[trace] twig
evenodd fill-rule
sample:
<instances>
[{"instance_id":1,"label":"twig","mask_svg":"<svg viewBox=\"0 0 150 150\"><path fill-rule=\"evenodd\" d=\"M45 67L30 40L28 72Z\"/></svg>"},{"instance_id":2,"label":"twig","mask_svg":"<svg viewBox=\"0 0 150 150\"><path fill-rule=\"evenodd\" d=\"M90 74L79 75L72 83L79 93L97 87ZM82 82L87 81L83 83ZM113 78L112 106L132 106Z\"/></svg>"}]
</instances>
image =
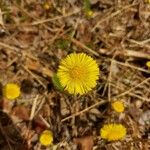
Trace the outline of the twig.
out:
<instances>
[{"instance_id":1,"label":"twig","mask_svg":"<svg viewBox=\"0 0 150 150\"><path fill-rule=\"evenodd\" d=\"M122 49L124 50L119 50L117 51L117 55L131 57L139 58L150 59L150 55L148 53L144 53L139 51L136 51L128 49ZM102 54L109 56L110 56L114 53L109 52L109 50L107 49L101 48L100 50L99 48L99 53Z\"/></svg>"},{"instance_id":2,"label":"twig","mask_svg":"<svg viewBox=\"0 0 150 150\"><path fill-rule=\"evenodd\" d=\"M71 13L67 13L69 14L63 16L59 16L52 18L42 20L36 21L30 24L33 25L37 25L42 24L47 22L51 22L52 21L61 19L71 16L80 12L82 10L79 9Z\"/></svg>"},{"instance_id":3,"label":"twig","mask_svg":"<svg viewBox=\"0 0 150 150\"><path fill-rule=\"evenodd\" d=\"M144 41L142 42L131 39L128 39L129 42L142 46L150 49L150 45L145 44L150 41L150 39L149 39L146 41Z\"/></svg>"},{"instance_id":4,"label":"twig","mask_svg":"<svg viewBox=\"0 0 150 150\"><path fill-rule=\"evenodd\" d=\"M38 75L36 75L29 70L28 68L23 65L22 66L26 72L27 71L31 76L32 74L33 78L35 78L39 84L43 86L44 88L45 90L46 88L46 87L41 80L38 80L40 79L36 76Z\"/></svg>"},{"instance_id":5,"label":"twig","mask_svg":"<svg viewBox=\"0 0 150 150\"><path fill-rule=\"evenodd\" d=\"M31 121L34 117L35 112L37 104L37 101L39 97L39 95L37 95L34 100L33 103L30 116L29 120Z\"/></svg>"},{"instance_id":6,"label":"twig","mask_svg":"<svg viewBox=\"0 0 150 150\"><path fill-rule=\"evenodd\" d=\"M142 81L142 82L135 86L124 92L114 97L116 97L117 98L123 96L127 94L136 88L140 86L144 83L148 81L150 78L148 78ZM116 85L115 84L115 86L116 86Z\"/></svg>"},{"instance_id":7,"label":"twig","mask_svg":"<svg viewBox=\"0 0 150 150\"><path fill-rule=\"evenodd\" d=\"M18 8L29 17L35 20L36 21L38 21L38 18L32 15L27 11L23 8L21 7L15 2L15 4L17 7ZM43 24L44 27L50 31L53 32L53 29L52 29L48 26L45 24ZM27 25L30 26L30 25L31 24Z\"/></svg>"},{"instance_id":8,"label":"twig","mask_svg":"<svg viewBox=\"0 0 150 150\"><path fill-rule=\"evenodd\" d=\"M73 38L69 37L66 38L75 44L79 47L80 47L87 50L88 51L96 56L99 56L99 54L95 51L85 45L79 41Z\"/></svg>"},{"instance_id":9,"label":"twig","mask_svg":"<svg viewBox=\"0 0 150 150\"><path fill-rule=\"evenodd\" d=\"M50 124L40 115L39 116L40 118L47 127L50 128Z\"/></svg>"},{"instance_id":10,"label":"twig","mask_svg":"<svg viewBox=\"0 0 150 150\"><path fill-rule=\"evenodd\" d=\"M108 20L109 19L114 17L120 14L125 10L127 10L132 7L138 4L131 4L133 5L128 5L117 11L106 17L102 19L98 22L96 24L92 29L91 31L93 32L100 24Z\"/></svg>"},{"instance_id":11,"label":"twig","mask_svg":"<svg viewBox=\"0 0 150 150\"><path fill-rule=\"evenodd\" d=\"M129 50L124 50L122 54L125 56L134 57L148 59L150 59L150 55L139 51ZM121 52L118 53L121 54Z\"/></svg>"},{"instance_id":12,"label":"twig","mask_svg":"<svg viewBox=\"0 0 150 150\"><path fill-rule=\"evenodd\" d=\"M142 68L138 67L125 63L120 62L116 60L112 60L115 62L120 65L132 68L138 70L142 72L145 72L150 74L150 71Z\"/></svg>"},{"instance_id":13,"label":"twig","mask_svg":"<svg viewBox=\"0 0 150 150\"><path fill-rule=\"evenodd\" d=\"M149 42L150 42L150 38L142 41L140 41L140 43L145 44Z\"/></svg>"},{"instance_id":14,"label":"twig","mask_svg":"<svg viewBox=\"0 0 150 150\"><path fill-rule=\"evenodd\" d=\"M0 46L7 48L11 50L17 51L17 52L21 50L13 46L11 46L7 44L0 42Z\"/></svg>"},{"instance_id":15,"label":"twig","mask_svg":"<svg viewBox=\"0 0 150 150\"><path fill-rule=\"evenodd\" d=\"M145 98L140 96L136 94L134 94L130 92L127 94L130 95L130 96L138 98L144 101L150 102L150 99L149 98Z\"/></svg>"},{"instance_id":16,"label":"twig","mask_svg":"<svg viewBox=\"0 0 150 150\"><path fill-rule=\"evenodd\" d=\"M44 96L41 100L41 103L38 104L38 107L35 113L35 115L37 115L39 111L40 111L42 107L45 102L45 98Z\"/></svg>"},{"instance_id":17,"label":"twig","mask_svg":"<svg viewBox=\"0 0 150 150\"><path fill-rule=\"evenodd\" d=\"M61 122L65 122L65 121L77 116L79 116L81 114L86 112L95 107L103 104L106 103L106 100L100 99L100 102L96 102L98 103L92 105L89 107L88 107L85 109L76 113L65 118L61 120Z\"/></svg>"},{"instance_id":18,"label":"twig","mask_svg":"<svg viewBox=\"0 0 150 150\"><path fill-rule=\"evenodd\" d=\"M112 74L112 68L114 64L114 61L113 60L115 59L116 53L115 51L114 55L111 60L110 69L108 77L108 100L110 103L111 99L111 85L110 82L111 84Z\"/></svg>"},{"instance_id":19,"label":"twig","mask_svg":"<svg viewBox=\"0 0 150 150\"><path fill-rule=\"evenodd\" d=\"M119 95L113 97L113 99L115 99L119 97L126 96L124 95L129 95L129 96L138 98L144 101L150 102L150 100L148 98L144 98L136 94L132 93L131 94L130 88L129 90L124 92ZM121 89L121 87L119 86L117 86L111 83L112 86L117 89ZM133 90L133 89L132 88L132 90Z\"/></svg>"}]
</instances>

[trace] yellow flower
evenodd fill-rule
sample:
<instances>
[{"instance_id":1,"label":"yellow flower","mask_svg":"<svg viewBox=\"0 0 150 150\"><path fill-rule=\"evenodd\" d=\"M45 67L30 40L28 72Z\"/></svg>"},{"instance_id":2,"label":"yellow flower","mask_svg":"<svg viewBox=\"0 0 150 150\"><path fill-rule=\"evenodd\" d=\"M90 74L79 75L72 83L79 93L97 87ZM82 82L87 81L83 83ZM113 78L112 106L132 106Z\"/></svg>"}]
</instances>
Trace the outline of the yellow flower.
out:
<instances>
[{"instance_id":1,"label":"yellow flower","mask_svg":"<svg viewBox=\"0 0 150 150\"><path fill-rule=\"evenodd\" d=\"M53 133L49 130L44 130L41 134L39 140L42 145L47 146L51 145L53 141Z\"/></svg>"},{"instance_id":2,"label":"yellow flower","mask_svg":"<svg viewBox=\"0 0 150 150\"><path fill-rule=\"evenodd\" d=\"M49 3L44 3L43 7L44 7L45 10L49 10L51 6Z\"/></svg>"},{"instance_id":3,"label":"yellow flower","mask_svg":"<svg viewBox=\"0 0 150 150\"><path fill-rule=\"evenodd\" d=\"M109 124L105 125L101 128L100 133L101 137L104 139L109 140L107 141L112 141L119 140L125 137L126 135L126 128L121 124Z\"/></svg>"},{"instance_id":4,"label":"yellow flower","mask_svg":"<svg viewBox=\"0 0 150 150\"><path fill-rule=\"evenodd\" d=\"M93 16L93 12L94 11L91 10L87 11L87 15L88 17L92 17Z\"/></svg>"},{"instance_id":5,"label":"yellow flower","mask_svg":"<svg viewBox=\"0 0 150 150\"><path fill-rule=\"evenodd\" d=\"M146 64L147 67L150 68L150 61L147 61Z\"/></svg>"},{"instance_id":6,"label":"yellow flower","mask_svg":"<svg viewBox=\"0 0 150 150\"><path fill-rule=\"evenodd\" d=\"M124 111L125 107L123 103L124 102L118 101L116 101L112 103L112 107L115 111L120 113Z\"/></svg>"},{"instance_id":7,"label":"yellow flower","mask_svg":"<svg viewBox=\"0 0 150 150\"><path fill-rule=\"evenodd\" d=\"M73 53L69 55L66 58L61 61L58 71L57 75L59 79L61 84L64 88L66 90L71 94L82 94L86 93L96 86L96 81L98 78L99 74L99 70L98 66L96 62L93 58L89 56L84 53Z\"/></svg>"},{"instance_id":8,"label":"yellow flower","mask_svg":"<svg viewBox=\"0 0 150 150\"><path fill-rule=\"evenodd\" d=\"M145 0L145 2L150 4L150 0Z\"/></svg>"},{"instance_id":9,"label":"yellow flower","mask_svg":"<svg viewBox=\"0 0 150 150\"><path fill-rule=\"evenodd\" d=\"M20 93L20 88L17 84L13 83L9 83L5 85L3 89L3 95L8 99L12 100L18 97L19 97L21 92Z\"/></svg>"}]
</instances>

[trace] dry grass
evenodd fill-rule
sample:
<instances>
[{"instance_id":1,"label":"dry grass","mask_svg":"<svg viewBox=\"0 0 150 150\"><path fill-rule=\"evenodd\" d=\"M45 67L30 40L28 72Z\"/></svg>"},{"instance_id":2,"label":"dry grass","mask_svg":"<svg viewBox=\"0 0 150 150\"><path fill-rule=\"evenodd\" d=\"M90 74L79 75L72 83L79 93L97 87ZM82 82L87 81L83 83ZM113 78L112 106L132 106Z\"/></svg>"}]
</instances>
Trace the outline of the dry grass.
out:
<instances>
[{"instance_id":1,"label":"dry grass","mask_svg":"<svg viewBox=\"0 0 150 150\"><path fill-rule=\"evenodd\" d=\"M150 68L145 66L146 61L150 60L150 4L146 3L142 0L90 0L91 9L93 12L93 16L87 16L83 1L71 0L65 0L61 1L57 0L0 0L0 81L3 86L9 82L16 82L21 86L22 94L20 98L14 102L10 102L3 98L3 110L13 122L13 126L9 123L3 124L3 120L0 119L0 150L14 150L27 149L26 145L30 149L39 150L43 149L38 140L38 136L43 130L48 128L52 130L54 134L54 145L50 149L67 150L78 150L77 144L81 144L82 150L90 150L87 148L83 149L85 142L82 138L90 136L90 140L95 140L92 143L93 150L135 150L148 150L150 146L149 140L150 136ZM87 95L74 97L66 93L56 90L52 83L51 79L56 70L61 59L71 52L84 52L93 57L97 60L101 73L97 87ZM127 136L124 140L110 143L100 138L99 131L103 124L110 122L119 122L125 125L128 131ZM124 113L118 114L113 111L110 106L111 102L117 99L121 100L126 104L126 109ZM80 137L83 143L73 141L80 141ZM15 138L21 139L16 142ZM10 128L15 130L10 132ZM49 7L45 7L46 3ZM24 145L20 144L24 141Z\"/></svg>"}]
</instances>

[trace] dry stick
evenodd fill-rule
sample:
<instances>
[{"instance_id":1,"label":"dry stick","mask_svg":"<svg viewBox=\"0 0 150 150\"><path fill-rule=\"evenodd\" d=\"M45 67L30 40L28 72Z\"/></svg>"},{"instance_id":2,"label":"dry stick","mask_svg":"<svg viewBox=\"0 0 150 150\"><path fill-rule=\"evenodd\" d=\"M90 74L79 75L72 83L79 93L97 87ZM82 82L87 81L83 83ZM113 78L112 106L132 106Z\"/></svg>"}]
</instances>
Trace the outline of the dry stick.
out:
<instances>
[{"instance_id":1,"label":"dry stick","mask_svg":"<svg viewBox=\"0 0 150 150\"><path fill-rule=\"evenodd\" d=\"M150 38L142 41L140 41L140 43L145 44L149 42L150 42Z\"/></svg>"},{"instance_id":2,"label":"dry stick","mask_svg":"<svg viewBox=\"0 0 150 150\"><path fill-rule=\"evenodd\" d=\"M80 47L87 50L91 53L95 55L95 56L99 56L99 54L90 48L86 46L86 45L75 39L70 37L68 37L66 38L75 44L79 47Z\"/></svg>"},{"instance_id":3,"label":"dry stick","mask_svg":"<svg viewBox=\"0 0 150 150\"><path fill-rule=\"evenodd\" d=\"M15 53L17 50L17 53L20 52L20 49L13 46L7 45L9 44L1 43L0 41L0 46L7 48L9 50L11 50L11 52L14 52L15 49ZM47 87L42 83L43 82L39 80L37 76L38 75L33 74L28 68L22 65L23 68L36 79L39 83L40 84L45 88ZM30 59L32 59L38 61L38 59L30 54L31 53L23 52L22 51L22 55L25 56L26 56ZM48 70L47 68L43 68L43 71L46 75L51 77L52 75Z\"/></svg>"},{"instance_id":4,"label":"dry stick","mask_svg":"<svg viewBox=\"0 0 150 150\"><path fill-rule=\"evenodd\" d=\"M103 104L106 103L106 100L100 99L101 101L96 103L96 104L91 105L90 107L86 108L83 110L76 113L65 118L60 121L63 122L67 120L80 115L81 114L86 112L95 107Z\"/></svg>"},{"instance_id":5,"label":"dry stick","mask_svg":"<svg viewBox=\"0 0 150 150\"><path fill-rule=\"evenodd\" d=\"M63 31L64 26L62 26L56 33L53 38L49 40L49 44L54 43L54 41L62 36L61 31ZM41 52L45 52L46 49L45 49Z\"/></svg>"},{"instance_id":6,"label":"dry stick","mask_svg":"<svg viewBox=\"0 0 150 150\"><path fill-rule=\"evenodd\" d=\"M79 19L78 18L74 26L74 29L71 34L70 37L73 38L75 34L79 23ZM69 48L71 44L71 43L70 41L69 44Z\"/></svg>"},{"instance_id":7,"label":"dry stick","mask_svg":"<svg viewBox=\"0 0 150 150\"><path fill-rule=\"evenodd\" d=\"M73 107L74 106L71 110L71 114L72 113L76 114L77 113L76 108L79 108L77 106L78 102L77 95L74 95L73 97L74 103ZM71 124L75 124L75 116L73 116L71 122L72 120Z\"/></svg>"},{"instance_id":8,"label":"dry stick","mask_svg":"<svg viewBox=\"0 0 150 150\"><path fill-rule=\"evenodd\" d=\"M38 107L35 113L35 115L37 115L39 111L40 111L42 107L45 102L45 96L43 96L42 100L41 98L41 103L38 104ZM45 95L45 94L44 93L44 95Z\"/></svg>"},{"instance_id":9,"label":"dry stick","mask_svg":"<svg viewBox=\"0 0 150 150\"><path fill-rule=\"evenodd\" d=\"M11 46L7 44L0 42L0 46L7 48L11 50L13 50L18 52L19 50L19 49L13 46Z\"/></svg>"},{"instance_id":10,"label":"dry stick","mask_svg":"<svg viewBox=\"0 0 150 150\"><path fill-rule=\"evenodd\" d=\"M14 62L16 62L18 58L16 56L14 59L10 61L7 65L7 68L11 66Z\"/></svg>"},{"instance_id":11,"label":"dry stick","mask_svg":"<svg viewBox=\"0 0 150 150\"><path fill-rule=\"evenodd\" d=\"M11 50L11 52L20 52L20 49L14 46L13 46L0 42L0 46L7 48L7 50ZM32 56L32 55L26 52L22 52L24 56L28 56L28 57L33 59L36 60L38 59Z\"/></svg>"},{"instance_id":12,"label":"dry stick","mask_svg":"<svg viewBox=\"0 0 150 150\"><path fill-rule=\"evenodd\" d=\"M123 50L118 50L117 53L117 55L125 56L130 57L135 57L139 58L150 59L150 55L148 53L144 53L139 51L136 51L128 49L121 49ZM113 54L111 53L107 53L110 51L107 49L101 48L100 50L99 48L99 53L102 54L104 54L110 56Z\"/></svg>"},{"instance_id":13,"label":"dry stick","mask_svg":"<svg viewBox=\"0 0 150 150\"><path fill-rule=\"evenodd\" d=\"M47 127L48 128L50 128L50 124L40 115L39 116L40 118Z\"/></svg>"},{"instance_id":14,"label":"dry stick","mask_svg":"<svg viewBox=\"0 0 150 150\"><path fill-rule=\"evenodd\" d=\"M39 95L37 95L34 100L33 103L30 116L29 120L31 121L34 117L35 112L37 104L37 101L39 97Z\"/></svg>"},{"instance_id":15,"label":"dry stick","mask_svg":"<svg viewBox=\"0 0 150 150\"><path fill-rule=\"evenodd\" d=\"M150 59L150 55L146 53L141 52L132 50L124 50L122 54L122 55L126 56L133 57L141 58ZM117 53L120 54L121 54L121 50L120 52Z\"/></svg>"},{"instance_id":16,"label":"dry stick","mask_svg":"<svg viewBox=\"0 0 150 150\"><path fill-rule=\"evenodd\" d=\"M55 10L56 10L60 13L62 14L62 12L60 8L56 6L58 5L55 3L55 0L51 0L51 2Z\"/></svg>"},{"instance_id":17,"label":"dry stick","mask_svg":"<svg viewBox=\"0 0 150 150\"><path fill-rule=\"evenodd\" d=\"M31 126L31 122L34 117L36 107L37 101L39 97L39 95L37 95L34 100L33 103L31 111L28 125L27 130L25 133L25 134L28 139L29 135L29 134Z\"/></svg>"},{"instance_id":18,"label":"dry stick","mask_svg":"<svg viewBox=\"0 0 150 150\"><path fill-rule=\"evenodd\" d=\"M150 99L146 98L144 98L136 94L134 94L130 92L131 93L126 93L129 95L133 97L135 97L145 101L150 102Z\"/></svg>"},{"instance_id":19,"label":"dry stick","mask_svg":"<svg viewBox=\"0 0 150 150\"><path fill-rule=\"evenodd\" d=\"M138 4L131 4L133 5L128 5L117 11L108 16L96 23L97 24L93 27L91 31L93 32L100 24L108 20L109 19L114 17L122 13L123 11L128 9Z\"/></svg>"},{"instance_id":20,"label":"dry stick","mask_svg":"<svg viewBox=\"0 0 150 150\"><path fill-rule=\"evenodd\" d=\"M136 94L131 93L131 91L127 92L127 91L117 96L112 97L114 98L118 97L116 98L126 95L130 95L131 97L135 97L145 101L149 102L150 100L146 98L144 98ZM118 89L120 89L120 87L113 84L111 84L112 86ZM129 90L130 90L130 89L129 88Z\"/></svg>"},{"instance_id":21,"label":"dry stick","mask_svg":"<svg viewBox=\"0 0 150 150\"><path fill-rule=\"evenodd\" d=\"M112 77L112 72L113 62L115 61L113 61L116 55L116 52L115 52L111 60L110 69L108 77L108 81L107 79L108 83L108 100L110 103L111 99L111 83L110 85Z\"/></svg>"},{"instance_id":22,"label":"dry stick","mask_svg":"<svg viewBox=\"0 0 150 150\"><path fill-rule=\"evenodd\" d=\"M118 64L124 66L132 68L138 70L142 72L150 73L150 71L146 70L142 68L138 67L125 63L120 62L116 60L112 60L114 61Z\"/></svg>"},{"instance_id":23,"label":"dry stick","mask_svg":"<svg viewBox=\"0 0 150 150\"><path fill-rule=\"evenodd\" d=\"M35 17L29 13L27 12L29 11L27 11L23 8L19 6L19 5L15 3L16 6L27 15L31 18L37 21L38 21L38 18ZM45 24L43 24L44 27L50 31L53 32L53 31L50 27Z\"/></svg>"},{"instance_id":24,"label":"dry stick","mask_svg":"<svg viewBox=\"0 0 150 150\"><path fill-rule=\"evenodd\" d=\"M142 46L150 49L150 45L146 45L147 40L146 42L142 42L131 39L128 39L129 42ZM150 40L149 38L148 41Z\"/></svg>"},{"instance_id":25,"label":"dry stick","mask_svg":"<svg viewBox=\"0 0 150 150\"><path fill-rule=\"evenodd\" d=\"M123 96L127 94L136 88L140 86L149 80L150 78L148 78L142 81L142 82L135 86L124 92L116 96L113 97L116 98ZM114 86L116 86L115 84ZM113 84L112 83L112 85L113 85ZM119 86L119 88L120 88L120 87Z\"/></svg>"},{"instance_id":26,"label":"dry stick","mask_svg":"<svg viewBox=\"0 0 150 150\"><path fill-rule=\"evenodd\" d=\"M82 10L79 9L71 13L67 13L69 14L63 16L59 16L52 18L42 20L36 21L30 24L33 25L37 25L42 24L47 22L51 22L52 21L61 19L71 16L80 12Z\"/></svg>"},{"instance_id":27,"label":"dry stick","mask_svg":"<svg viewBox=\"0 0 150 150\"><path fill-rule=\"evenodd\" d=\"M33 75L33 78L35 78L39 84L43 86L45 90L46 88L46 87L41 80L38 79L37 75L36 75L29 70L28 68L23 65L22 66L26 72L27 71L32 77Z\"/></svg>"}]
</instances>

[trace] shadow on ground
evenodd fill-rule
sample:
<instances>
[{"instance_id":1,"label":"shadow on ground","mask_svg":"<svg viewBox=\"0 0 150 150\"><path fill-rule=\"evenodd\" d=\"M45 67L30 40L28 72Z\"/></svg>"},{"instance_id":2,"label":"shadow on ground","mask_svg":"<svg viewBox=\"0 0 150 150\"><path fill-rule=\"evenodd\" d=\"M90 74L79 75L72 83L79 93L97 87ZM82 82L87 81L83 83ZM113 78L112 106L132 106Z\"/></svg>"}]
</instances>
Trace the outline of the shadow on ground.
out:
<instances>
[{"instance_id":1,"label":"shadow on ground","mask_svg":"<svg viewBox=\"0 0 150 150\"><path fill-rule=\"evenodd\" d=\"M3 112L3 104L2 91L0 91L0 150L29 150L27 144L27 142L23 139L21 135L20 136L19 128L15 125L14 124L12 120L7 113ZM0 89L2 89L1 87Z\"/></svg>"}]
</instances>

